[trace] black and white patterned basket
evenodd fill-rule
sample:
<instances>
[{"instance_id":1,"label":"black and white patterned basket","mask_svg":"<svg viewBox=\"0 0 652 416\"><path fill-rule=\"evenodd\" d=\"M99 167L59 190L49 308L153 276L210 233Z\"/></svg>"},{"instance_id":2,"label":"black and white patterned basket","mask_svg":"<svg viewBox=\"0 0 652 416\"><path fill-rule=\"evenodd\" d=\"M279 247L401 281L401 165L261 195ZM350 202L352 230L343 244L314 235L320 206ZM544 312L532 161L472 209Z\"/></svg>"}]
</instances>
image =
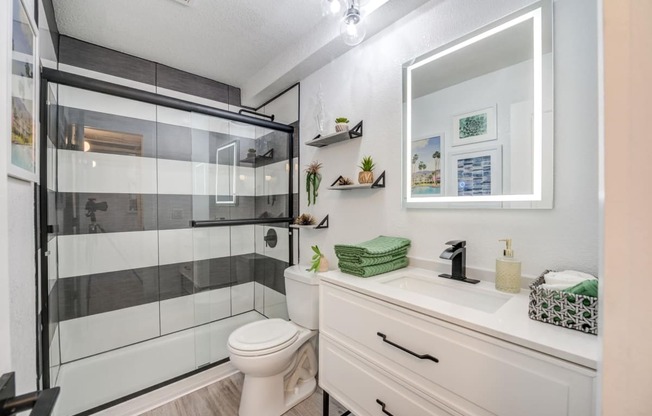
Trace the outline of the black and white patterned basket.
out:
<instances>
[{"instance_id":1,"label":"black and white patterned basket","mask_svg":"<svg viewBox=\"0 0 652 416\"><path fill-rule=\"evenodd\" d=\"M528 314L531 319L551 324L592 334L597 335L597 311L598 299L592 296L578 295L538 287L545 282L545 274L551 271L547 270L530 285L529 306Z\"/></svg>"}]
</instances>

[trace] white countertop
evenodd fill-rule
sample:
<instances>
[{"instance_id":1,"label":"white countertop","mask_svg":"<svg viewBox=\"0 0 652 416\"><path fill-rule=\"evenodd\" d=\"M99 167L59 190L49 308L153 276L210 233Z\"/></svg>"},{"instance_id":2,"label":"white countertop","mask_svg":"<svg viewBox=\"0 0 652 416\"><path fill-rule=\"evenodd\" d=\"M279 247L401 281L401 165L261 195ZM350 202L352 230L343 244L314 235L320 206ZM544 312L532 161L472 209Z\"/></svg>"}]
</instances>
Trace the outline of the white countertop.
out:
<instances>
[{"instance_id":1,"label":"white countertop","mask_svg":"<svg viewBox=\"0 0 652 416\"><path fill-rule=\"evenodd\" d=\"M597 336L533 320L528 317L529 291L523 290L518 294L506 294L496 291L493 283L482 281L476 285L439 278L435 272L423 269L410 267L369 278L360 278L337 271L331 271L319 274L321 280L381 299L417 312L528 348L593 369L597 369L599 344ZM489 313L381 283L405 275L437 279L436 283L461 288L472 286L471 290L489 291L511 298L494 313Z\"/></svg>"}]
</instances>

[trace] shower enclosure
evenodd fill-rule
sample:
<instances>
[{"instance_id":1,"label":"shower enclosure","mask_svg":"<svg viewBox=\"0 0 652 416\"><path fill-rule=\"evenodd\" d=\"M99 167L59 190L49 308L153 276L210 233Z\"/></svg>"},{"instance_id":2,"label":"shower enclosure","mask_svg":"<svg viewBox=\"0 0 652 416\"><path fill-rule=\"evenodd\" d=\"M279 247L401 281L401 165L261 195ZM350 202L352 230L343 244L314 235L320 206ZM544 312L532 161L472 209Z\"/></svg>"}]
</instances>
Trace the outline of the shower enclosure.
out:
<instances>
[{"instance_id":1,"label":"shower enclosure","mask_svg":"<svg viewBox=\"0 0 652 416\"><path fill-rule=\"evenodd\" d=\"M228 360L227 338L231 331L248 322L271 317L287 318L283 271L292 262L293 238L288 225L296 211L293 196L296 162L291 126L47 69L41 87L47 102L42 104L47 123L42 136L41 190L41 228L48 231L42 240L47 249L42 260L42 307L48 324L43 328L45 386L61 386L61 395L54 413L71 416L106 406L185 375Z\"/></svg>"}]
</instances>

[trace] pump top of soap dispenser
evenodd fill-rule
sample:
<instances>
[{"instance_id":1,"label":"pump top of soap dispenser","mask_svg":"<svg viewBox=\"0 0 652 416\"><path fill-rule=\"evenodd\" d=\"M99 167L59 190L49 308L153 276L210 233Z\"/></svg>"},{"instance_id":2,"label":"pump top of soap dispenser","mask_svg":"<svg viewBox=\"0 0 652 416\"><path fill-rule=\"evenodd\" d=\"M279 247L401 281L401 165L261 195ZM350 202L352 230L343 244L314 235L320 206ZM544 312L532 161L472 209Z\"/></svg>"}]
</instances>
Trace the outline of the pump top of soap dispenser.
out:
<instances>
[{"instance_id":1,"label":"pump top of soap dispenser","mask_svg":"<svg viewBox=\"0 0 652 416\"><path fill-rule=\"evenodd\" d=\"M514 252L512 248L512 239L502 239L498 241L505 242L506 247L503 251L503 253L504 257L513 258L514 256Z\"/></svg>"}]
</instances>

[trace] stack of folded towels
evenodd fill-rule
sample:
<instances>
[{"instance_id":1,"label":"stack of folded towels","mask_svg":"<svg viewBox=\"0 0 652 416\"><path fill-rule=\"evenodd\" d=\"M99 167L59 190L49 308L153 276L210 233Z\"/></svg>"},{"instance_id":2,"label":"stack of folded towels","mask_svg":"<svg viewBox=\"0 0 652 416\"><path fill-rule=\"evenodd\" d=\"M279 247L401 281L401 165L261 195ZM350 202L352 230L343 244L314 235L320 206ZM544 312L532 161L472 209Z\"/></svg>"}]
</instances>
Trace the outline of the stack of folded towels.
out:
<instances>
[{"instance_id":1,"label":"stack of folded towels","mask_svg":"<svg viewBox=\"0 0 652 416\"><path fill-rule=\"evenodd\" d=\"M539 286L542 288L553 290L562 291L572 294L596 297L598 296L598 280L593 276L589 274L577 271L569 270L556 272L549 272L544 275L545 283Z\"/></svg>"},{"instance_id":2,"label":"stack of folded towels","mask_svg":"<svg viewBox=\"0 0 652 416\"><path fill-rule=\"evenodd\" d=\"M338 265L341 271L350 274L361 277L368 277L388 272L408 266L407 252L411 243L409 239L397 237L380 236L371 240L352 245L336 244L334 248L339 261Z\"/></svg>"}]
</instances>

